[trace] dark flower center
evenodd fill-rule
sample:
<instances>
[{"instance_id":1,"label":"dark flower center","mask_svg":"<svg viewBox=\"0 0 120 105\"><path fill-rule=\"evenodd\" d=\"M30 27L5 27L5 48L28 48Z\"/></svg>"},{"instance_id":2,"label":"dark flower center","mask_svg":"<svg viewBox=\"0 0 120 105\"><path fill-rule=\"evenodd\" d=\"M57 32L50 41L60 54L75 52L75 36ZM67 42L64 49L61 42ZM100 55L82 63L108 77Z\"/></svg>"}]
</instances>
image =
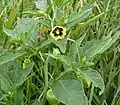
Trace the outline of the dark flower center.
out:
<instances>
[{"instance_id":1,"label":"dark flower center","mask_svg":"<svg viewBox=\"0 0 120 105\"><path fill-rule=\"evenodd\" d=\"M63 29L58 27L56 27L53 31L53 33L55 37L60 36L62 36L63 32L62 34Z\"/></svg>"}]
</instances>

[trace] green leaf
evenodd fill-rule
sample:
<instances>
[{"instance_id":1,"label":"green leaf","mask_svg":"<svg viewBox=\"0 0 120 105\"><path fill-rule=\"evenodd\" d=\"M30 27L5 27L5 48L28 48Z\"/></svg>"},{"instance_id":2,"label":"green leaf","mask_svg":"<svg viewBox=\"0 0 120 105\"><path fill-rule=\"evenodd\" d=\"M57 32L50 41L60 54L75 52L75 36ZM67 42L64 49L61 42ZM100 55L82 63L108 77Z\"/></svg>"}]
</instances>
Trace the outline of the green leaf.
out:
<instances>
[{"instance_id":1,"label":"green leaf","mask_svg":"<svg viewBox=\"0 0 120 105\"><path fill-rule=\"evenodd\" d=\"M46 96L47 102L48 100L49 105L58 105L58 101L54 95L52 91L52 89L49 89L47 92Z\"/></svg>"},{"instance_id":2,"label":"green leaf","mask_svg":"<svg viewBox=\"0 0 120 105\"><path fill-rule=\"evenodd\" d=\"M64 0L53 0L53 3L58 7L60 7L62 4Z\"/></svg>"},{"instance_id":3,"label":"green leaf","mask_svg":"<svg viewBox=\"0 0 120 105\"><path fill-rule=\"evenodd\" d=\"M88 70L84 70L83 72L86 78L91 82L92 82L95 87L99 87L101 90L99 94L101 95L104 91L105 87L103 80L101 76L97 71L90 68Z\"/></svg>"},{"instance_id":4,"label":"green leaf","mask_svg":"<svg viewBox=\"0 0 120 105\"><path fill-rule=\"evenodd\" d=\"M70 61L69 56L62 55L58 55L50 54L48 53L47 55L57 60L64 62L64 64L69 65L67 66L71 65L71 59Z\"/></svg>"},{"instance_id":5,"label":"green leaf","mask_svg":"<svg viewBox=\"0 0 120 105\"><path fill-rule=\"evenodd\" d=\"M4 29L4 31L6 34L14 39L18 40L22 40L23 42L27 42L33 39L36 39L37 38L36 33L36 29L37 23L34 19L30 18L22 18L18 20L17 23L16 27L12 30Z\"/></svg>"},{"instance_id":6,"label":"green leaf","mask_svg":"<svg viewBox=\"0 0 120 105\"><path fill-rule=\"evenodd\" d=\"M82 13L74 12L68 16L67 21L67 27L69 28L82 21L89 16L92 12L92 7L91 7L87 8L87 9L82 11Z\"/></svg>"},{"instance_id":7,"label":"green leaf","mask_svg":"<svg viewBox=\"0 0 120 105\"><path fill-rule=\"evenodd\" d=\"M62 6L68 4L66 3L70 3L74 1L72 0L63 0Z\"/></svg>"},{"instance_id":8,"label":"green leaf","mask_svg":"<svg viewBox=\"0 0 120 105\"><path fill-rule=\"evenodd\" d=\"M63 55L62 56L59 50L60 49L55 48L57 49L54 48L53 50L53 54L47 53L46 55L51 57L55 59L60 61L69 66L71 66L72 62L71 63L72 60L69 56Z\"/></svg>"},{"instance_id":9,"label":"green leaf","mask_svg":"<svg viewBox=\"0 0 120 105\"><path fill-rule=\"evenodd\" d=\"M116 105L120 105L120 96L119 99L116 101Z\"/></svg>"},{"instance_id":10,"label":"green leaf","mask_svg":"<svg viewBox=\"0 0 120 105\"><path fill-rule=\"evenodd\" d=\"M3 98L3 93L0 85L0 100L4 99Z\"/></svg>"},{"instance_id":11,"label":"green leaf","mask_svg":"<svg viewBox=\"0 0 120 105\"><path fill-rule=\"evenodd\" d=\"M2 65L9 62L14 60L20 57L25 55L26 54L28 53L23 51L19 51L13 52L7 51L3 53L0 55L0 65Z\"/></svg>"},{"instance_id":12,"label":"green leaf","mask_svg":"<svg viewBox=\"0 0 120 105\"><path fill-rule=\"evenodd\" d=\"M9 36L13 38L17 39L17 33L13 30L4 29L4 32Z\"/></svg>"},{"instance_id":13,"label":"green leaf","mask_svg":"<svg viewBox=\"0 0 120 105\"><path fill-rule=\"evenodd\" d=\"M77 53L77 47L81 47L80 46L86 35L86 34L82 36L74 42L71 46L70 51L71 55L75 57Z\"/></svg>"},{"instance_id":14,"label":"green leaf","mask_svg":"<svg viewBox=\"0 0 120 105\"><path fill-rule=\"evenodd\" d=\"M16 24L15 30L19 33L23 33L28 32L30 35L30 33L33 34L35 30L37 24L35 20L32 18L22 18L17 21L17 26Z\"/></svg>"},{"instance_id":15,"label":"green leaf","mask_svg":"<svg viewBox=\"0 0 120 105\"><path fill-rule=\"evenodd\" d=\"M41 19L39 22L46 27L50 29L51 29L51 24L49 20L45 19Z\"/></svg>"},{"instance_id":16,"label":"green leaf","mask_svg":"<svg viewBox=\"0 0 120 105\"><path fill-rule=\"evenodd\" d=\"M15 6L14 4L11 9L10 14L7 20L6 24L6 28L9 29L10 29L12 25L15 20L17 15L19 12L20 5L22 4L22 0L19 0L18 4L17 2ZM15 3L15 2L14 1L14 3Z\"/></svg>"},{"instance_id":17,"label":"green leaf","mask_svg":"<svg viewBox=\"0 0 120 105\"><path fill-rule=\"evenodd\" d=\"M19 78L16 82L14 86L15 86L15 88L23 84L24 82L27 78L27 77L32 70L34 65L33 61L32 63L29 64L28 67L22 70L19 76Z\"/></svg>"},{"instance_id":18,"label":"green leaf","mask_svg":"<svg viewBox=\"0 0 120 105\"><path fill-rule=\"evenodd\" d=\"M51 39L48 39L43 42L41 44L38 48L38 50L48 45L52 42Z\"/></svg>"},{"instance_id":19,"label":"green leaf","mask_svg":"<svg viewBox=\"0 0 120 105\"><path fill-rule=\"evenodd\" d=\"M47 5L46 0L39 0L35 1L36 8L37 8L44 11L47 9Z\"/></svg>"},{"instance_id":20,"label":"green leaf","mask_svg":"<svg viewBox=\"0 0 120 105\"><path fill-rule=\"evenodd\" d=\"M23 90L24 89L21 88L17 89L17 90L14 95L14 97L15 105L21 105L21 104L23 100Z\"/></svg>"},{"instance_id":21,"label":"green leaf","mask_svg":"<svg viewBox=\"0 0 120 105\"><path fill-rule=\"evenodd\" d=\"M65 104L66 105L88 105L87 99L84 92L83 87L81 83L82 82L79 82L75 80L58 80L58 81L54 83L52 87L53 93L56 97L58 100L59 101Z\"/></svg>"},{"instance_id":22,"label":"green leaf","mask_svg":"<svg viewBox=\"0 0 120 105\"><path fill-rule=\"evenodd\" d=\"M71 33L74 37L76 34L77 33L79 33L81 29L85 28L86 27L91 23L95 22L97 20L106 13L103 13L105 12L101 13L100 14L93 17L84 22L83 22L78 26L80 27L78 27Z\"/></svg>"},{"instance_id":23,"label":"green leaf","mask_svg":"<svg viewBox=\"0 0 120 105\"><path fill-rule=\"evenodd\" d=\"M45 16L46 18L47 14L43 11L39 10L30 10L26 11L23 11L22 14L25 15L36 16L40 17L41 16Z\"/></svg>"},{"instance_id":24,"label":"green leaf","mask_svg":"<svg viewBox=\"0 0 120 105\"><path fill-rule=\"evenodd\" d=\"M36 99L35 101L34 99L30 105L41 105L39 100Z\"/></svg>"},{"instance_id":25,"label":"green leaf","mask_svg":"<svg viewBox=\"0 0 120 105\"><path fill-rule=\"evenodd\" d=\"M100 14L95 16L92 18L91 18L88 20L84 22L83 23L81 26L81 28L88 26L90 23L94 22L106 13L104 12L100 13Z\"/></svg>"},{"instance_id":26,"label":"green leaf","mask_svg":"<svg viewBox=\"0 0 120 105\"><path fill-rule=\"evenodd\" d=\"M7 93L9 93L12 89L12 87L6 79L1 75L0 74L0 79L1 89Z\"/></svg>"},{"instance_id":27,"label":"green leaf","mask_svg":"<svg viewBox=\"0 0 120 105\"><path fill-rule=\"evenodd\" d=\"M5 99L5 105L14 105L14 103L10 100L9 102L8 98L6 101Z\"/></svg>"},{"instance_id":28,"label":"green leaf","mask_svg":"<svg viewBox=\"0 0 120 105\"><path fill-rule=\"evenodd\" d=\"M57 41L52 38L51 39L51 40L56 46L60 48L61 52L64 53L66 52L66 49L67 39L64 39Z\"/></svg>"},{"instance_id":29,"label":"green leaf","mask_svg":"<svg viewBox=\"0 0 120 105\"><path fill-rule=\"evenodd\" d=\"M85 55L87 59L90 59L94 57L95 55L100 54L101 54L109 48L110 48L115 41L119 38L120 32L120 31L117 31L112 37L110 36L103 37L101 40L92 40L86 43L84 47Z\"/></svg>"}]
</instances>

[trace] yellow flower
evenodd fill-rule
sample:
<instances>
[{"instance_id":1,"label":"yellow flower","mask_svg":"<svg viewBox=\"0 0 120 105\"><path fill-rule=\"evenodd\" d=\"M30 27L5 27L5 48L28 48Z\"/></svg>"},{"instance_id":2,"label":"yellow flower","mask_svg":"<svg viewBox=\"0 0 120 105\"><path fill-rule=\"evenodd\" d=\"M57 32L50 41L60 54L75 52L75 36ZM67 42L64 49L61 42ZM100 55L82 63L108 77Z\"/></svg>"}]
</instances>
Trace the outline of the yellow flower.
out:
<instances>
[{"instance_id":1,"label":"yellow flower","mask_svg":"<svg viewBox=\"0 0 120 105\"><path fill-rule=\"evenodd\" d=\"M55 26L50 33L51 37L53 37L55 40L62 39L65 37L66 33L66 28L59 26Z\"/></svg>"}]
</instances>

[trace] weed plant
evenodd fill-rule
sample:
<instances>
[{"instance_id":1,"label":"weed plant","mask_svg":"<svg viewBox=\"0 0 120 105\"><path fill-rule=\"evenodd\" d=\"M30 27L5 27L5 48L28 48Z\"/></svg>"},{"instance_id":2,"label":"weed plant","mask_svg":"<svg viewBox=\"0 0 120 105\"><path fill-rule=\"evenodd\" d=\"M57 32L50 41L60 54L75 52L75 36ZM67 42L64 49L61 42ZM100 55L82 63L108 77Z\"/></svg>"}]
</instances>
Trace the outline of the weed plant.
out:
<instances>
[{"instance_id":1,"label":"weed plant","mask_svg":"<svg viewBox=\"0 0 120 105\"><path fill-rule=\"evenodd\" d=\"M0 0L0 105L120 105L120 37L120 0Z\"/></svg>"}]
</instances>

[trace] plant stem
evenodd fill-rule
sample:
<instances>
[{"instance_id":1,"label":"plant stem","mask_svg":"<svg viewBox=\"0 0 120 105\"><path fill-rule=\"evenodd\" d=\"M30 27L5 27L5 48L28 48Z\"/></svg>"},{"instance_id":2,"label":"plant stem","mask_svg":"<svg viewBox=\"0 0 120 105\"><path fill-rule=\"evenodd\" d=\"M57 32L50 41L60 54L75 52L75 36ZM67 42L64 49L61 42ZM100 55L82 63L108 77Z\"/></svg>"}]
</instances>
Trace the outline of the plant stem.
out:
<instances>
[{"instance_id":1,"label":"plant stem","mask_svg":"<svg viewBox=\"0 0 120 105\"><path fill-rule=\"evenodd\" d=\"M50 0L50 1L52 5L53 15L51 23L51 26L53 29L54 25L54 23L53 25L54 21L55 17L56 17L56 13L54 4L52 0Z\"/></svg>"},{"instance_id":2,"label":"plant stem","mask_svg":"<svg viewBox=\"0 0 120 105\"><path fill-rule=\"evenodd\" d=\"M108 82L107 83L105 90L101 98L99 105L103 105L104 103L105 98L107 93L109 90L111 82L114 78L116 75L115 75L111 77L110 76L111 76L114 64L115 57L117 52L115 51L114 50L114 54L111 66L109 74L109 77L110 77Z\"/></svg>"},{"instance_id":3,"label":"plant stem","mask_svg":"<svg viewBox=\"0 0 120 105\"><path fill-rule=\"evenodd\" d=\"M115 95L114 96L113 100L111 104L111 105L115 105L115 101L119 92L120 92L120 84Z\"/></svg>"},{"instance_id":4,"label":"plant stem","mask_svg":"<svg viewBox=\"0 0 120 105\"><path fill-rule=\"evenodd\" d=\"M89 101L89 105L91 105L92 100L94 92L94 85L92 84L91 92Z\"/></svg>"},{"instance_id":5,"label":"plant stem","mask_svg":"<svg viewBox=\"0 0 120 105\"><path fill-rule=\"evenodd\" d=\"M48 65L49 55L46 59L45 66L44 65L44 70L45 82L45 87L49 86L48 85Z\"/></svg>"},{"instance_id":6,"label":"plant stem","mask_svg":"<svg viewBox=\"0 0 120 105\"><path fill-rule=\"evenodd\" d=\"M49 55L46 59L44 67L44 73L45 81L45 85L43 94L42 105L45 105L46 101L46 95L48 87L48 67ZM39 99L41 97L40 95Z\"/></svg>"}]
</instances>

